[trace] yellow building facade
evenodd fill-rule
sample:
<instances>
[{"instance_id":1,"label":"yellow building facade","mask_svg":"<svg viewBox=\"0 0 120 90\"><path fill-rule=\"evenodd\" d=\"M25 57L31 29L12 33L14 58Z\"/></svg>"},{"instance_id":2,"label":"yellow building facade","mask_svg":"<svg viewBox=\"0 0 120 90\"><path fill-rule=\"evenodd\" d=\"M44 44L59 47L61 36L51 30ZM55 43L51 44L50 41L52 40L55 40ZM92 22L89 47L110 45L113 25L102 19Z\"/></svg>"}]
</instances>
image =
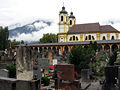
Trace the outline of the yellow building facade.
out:
<instances>
[{"instance_id":1,"label":"yellow building facade","mask_svg":"<svg viewBox=\"0 0 120 90\"><path fill-rule=\"evenodd\" d=\"M58 42L72 42L87 41L92 41L107 40L118 40L120 38L119 31L115 29L115 28L110 25L101 25L98 23L94 23L80 24L76 24L76 19L74 15L73 16L73 12L69 13L71 14L69 16L67 11L66 11L64 6L63 6L61 11L59 13L59 29L58 38Z\"/></svg>"}]
</instances>

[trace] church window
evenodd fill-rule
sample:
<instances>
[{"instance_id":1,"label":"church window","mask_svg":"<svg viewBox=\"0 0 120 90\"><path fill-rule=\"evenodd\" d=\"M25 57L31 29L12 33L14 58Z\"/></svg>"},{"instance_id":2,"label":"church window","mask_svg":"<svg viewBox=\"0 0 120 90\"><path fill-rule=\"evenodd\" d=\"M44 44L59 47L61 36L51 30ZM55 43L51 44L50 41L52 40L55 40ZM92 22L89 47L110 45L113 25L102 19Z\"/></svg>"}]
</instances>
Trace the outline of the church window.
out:
<instances>
[{"instance_id":1,"label":"church window","mask_svg":"<svg viewBox=\"0 0 120 90\"><path fill-rule=\"evenodd\" d=\"M91 35L89 35L89 40L91 40Z\"/></svg>"},{"instance_id":2,"label":"church window","mask_svg":"<svg viewBox=\"0 0 120 90\"><path fill-rule=\"evenodd\" d=\"M72 41L72 37L71 36L69 40Z\"/></svg>"},{"instance_id":3,"label":"church window","mask_svg":"<svg viewBox=\"0 0 120 90\"><path fill-rule=\"evenodd\" d=\"M63 16L61 16L61 21L63 21Z\"/></svg>"},{"instance_id":4,"label":"church window","mask_svg":"<svg viewBox=\"0 0 120 90\"><path fill-rule=\"evenodd\" d=\"M106 40L105 36L103 36L103 40Z\"/></svg>"},{"instance_id":5,"label":"church window","mask_svg":"<svg viewBox=\"0 0 120 90\"><path fill-rule=\"evenodd\" d=\"M86 41L87 39L87 35L85 39Z\"/></svg>"},{"instance_id":6,"label":"church window","mask_svg":"<svg viewBox=\"0 0 120 90\"><path fill-rule=\"evenodd\" d=\"M94 36L92 36L92 40L95 40Z\"/></svg>"},{"instance_id":7,"label":"church window","mask_svg":"<svg viewBox=\"0 0 120 90\"><path fill-rule=\"evenodd\" d=\"M70 20L70 25L72 25L72 20Z\"/></svg>"},{"instance_id":8,"label":"church window","mask_svg":"<svg viewBox=\"0 0 120 90\"><path fill-rule=\"evenodd\" d=\"M75 40L75 36L73 36L73 40Z\"/></svg>"},{"instance_id":9,"label":"church window","mask_svg":"<svg viewBox=\"0 0 120 90\"><path fill-rule=\"evenodd\" d=\"M112 36L111 40L114 40L114 36Z\"/></svg>"},{"instance_id":10,"label":"church window","mask_svg":"<svg viewBox=\"0 0 120 90\"><path fill-rule=\"evenodd\" d=\"M78 41L78 37L76 37L77 42Z\"/></svg>"}]
</instances>

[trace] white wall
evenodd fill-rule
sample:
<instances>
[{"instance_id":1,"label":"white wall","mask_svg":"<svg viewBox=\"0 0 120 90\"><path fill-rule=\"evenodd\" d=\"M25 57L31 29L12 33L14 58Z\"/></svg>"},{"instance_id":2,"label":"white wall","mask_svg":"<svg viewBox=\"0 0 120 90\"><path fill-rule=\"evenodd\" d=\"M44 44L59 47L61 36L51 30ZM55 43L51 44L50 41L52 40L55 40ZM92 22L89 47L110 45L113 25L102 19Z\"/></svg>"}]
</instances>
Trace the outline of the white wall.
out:
<instances>
[{"instance_id":1,"label":"white wall","mask_svg":"<svg viewBox=\"0 0 120 90\"><path fill-rule=\"evenodd\" d=\"M67 37L67 41L69 41L70 37L77 36L78 37L78 41L80 41L80 34L71 34L73 35L68 35Z\"/></svg>"},{"instance_id":2,"label":"white wall","mask_svg":"<svg viewBox=\"0 0 120 90\"><path fill-rule=\"evenodd\" d=\"M90 33L88 34L83 34L83 41L85 41L85 37L90 35L93 36L94 36L95 40L97 40L96 33Z\"/></svg>"},{"instance_id":3,"label":"white wall","mask_svg":"<svg viewBox=\"0 0 120 90\"><path fill-rule=\"evenodd\" d=\"M100 40L104 39L103 38L104 35L107 41L107 33L102 33L104 34L100 34Z\"/></svg>"},{"instance_id":4,"label":"white wall","mask_svg":"<svg viewBox=\"0 0 120 90\"><path fill-rule=\"evenodd\" d=\"M110 41L113 35L116 41L116 33L110 33Z\"/></svg>"}]
</instances>

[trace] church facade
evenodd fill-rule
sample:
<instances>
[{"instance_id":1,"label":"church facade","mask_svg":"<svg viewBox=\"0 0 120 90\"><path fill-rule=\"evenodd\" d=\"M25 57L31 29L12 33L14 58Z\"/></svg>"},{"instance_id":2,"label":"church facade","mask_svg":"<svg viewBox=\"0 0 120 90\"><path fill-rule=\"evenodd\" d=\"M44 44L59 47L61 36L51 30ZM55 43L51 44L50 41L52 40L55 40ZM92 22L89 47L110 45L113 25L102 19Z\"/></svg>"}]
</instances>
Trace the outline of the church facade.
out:
<instances>
[{"instance_id":1,"label":"church facade","mask_svg":"<svg viewBox=\"0 0 120 90\"><path fill-rule=\"evenodd\" d=\"M110 25L101 25L98 23L94 23L80 24L76 24L76 19L74 15L73 16L73 12L69 13L71 14L69 16L67 11L66 11L64 6L63 6L61 11L59 13L59 29L58 38L58 42L72 42L87 41L92 41L107 40L118 40L119 38L119 31L115 29L115 28Z\"/></svg>"}]
</instances>

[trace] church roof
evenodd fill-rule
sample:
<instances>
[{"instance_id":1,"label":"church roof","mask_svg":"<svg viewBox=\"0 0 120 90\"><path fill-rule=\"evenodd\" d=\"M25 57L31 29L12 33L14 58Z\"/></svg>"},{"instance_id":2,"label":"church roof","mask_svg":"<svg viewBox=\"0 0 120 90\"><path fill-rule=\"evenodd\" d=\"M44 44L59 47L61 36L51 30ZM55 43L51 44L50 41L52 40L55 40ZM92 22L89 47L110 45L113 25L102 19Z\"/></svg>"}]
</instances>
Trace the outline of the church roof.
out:
<instances>
[{"instance_id":1,"label":"church roof","mask_svg":"<svg viewBox=\"0 0 120 90\"><path fill-rule=\"evenodd\" d=\"M98 23L89 23L87 24L76 24L71 28L70 29L68 32L68 34L75 33L85 33L98 32L119 32L119 31L115 29L115 28L110 25L99 26L101 25Z\"/></svg>"}]
</instances>

